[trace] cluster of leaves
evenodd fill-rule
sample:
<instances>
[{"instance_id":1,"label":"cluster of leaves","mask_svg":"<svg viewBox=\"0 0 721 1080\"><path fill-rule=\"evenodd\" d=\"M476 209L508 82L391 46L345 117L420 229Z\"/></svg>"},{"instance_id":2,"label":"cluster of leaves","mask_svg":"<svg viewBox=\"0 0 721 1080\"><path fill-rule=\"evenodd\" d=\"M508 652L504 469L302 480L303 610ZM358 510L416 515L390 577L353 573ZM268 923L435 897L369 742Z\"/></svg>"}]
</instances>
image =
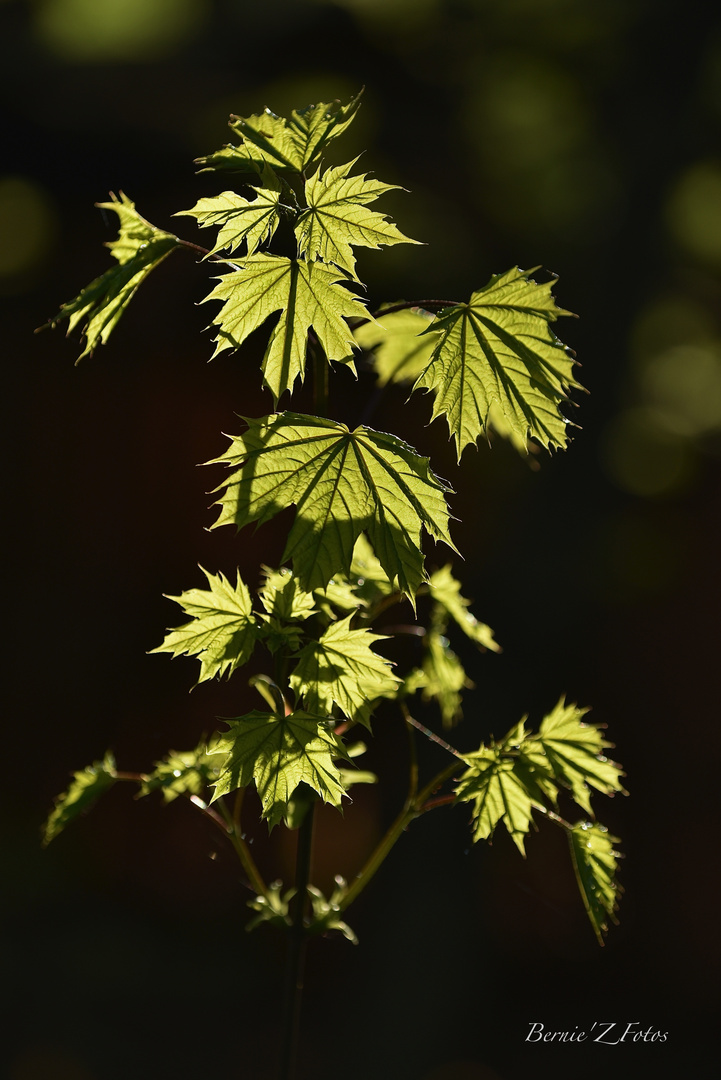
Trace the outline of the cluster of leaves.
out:
<instances>
[{"instance_id":1,"label":"cluster of leaves","mask_svg":"<svg viewBox=\"0 0 721 1080\"><path fill-rule=\"evenodd\" d=\"M229 470L217 492L218 525L262 525L288 506L296 507L280 569L267 569L256 602L244 581L204 571L208 584L173 597L188 618L154 651L199 658L199 682L232 676L263 645L273 673L251 678L269 708L230 719L225 732L187 754L172 753L139 781L142 795L159 788L167 802L183 794L210 813L216 801L252 880L260 880L222 799L254 784L268 824L298 825L308 791L337 808L353 783L376 779L352 767L364 744L346 739L357 724L370 730L372 713L384 698L404 704L414 693L436 703L446 728L461 719L463 690L472 685L446 635L450 625L484 650L499 651L490 628L473 616L449 565L429 574L422 547L423 533L455 550L449 531L448 486L431 471L428 459L394 435L286 410L244 420L245 428L213 463ZM556 305L550 281L538 282L518 267L493 277L465 301L398 302L370 312L359 289L355 250L414 242L371 205L395 187L355 171L357 160L327 167L320 157L354 120L359 97L344 105L323 103L280 117L270 112L230 121L237 141L197 161L203 169L238 174L241 188L202 199L180 214L218 232L207 250L147 223L124 194L101 206L119 215L119 238L109 247L117 263L61 309L56 319L85 332L85 355L107 340L140 283L172 250L194 251L222 272L205 299L218 303L214 354L238 347L276 313L260 369L276 408L313 366L318 390L328 365L340 364L354 372L359 351L371 357L380 385L408 381L434 397L432 418L444 417L459 456L493 429L527 453L529 437L548 450L567 446L569 420L560 410L576 383L573 356L551 327L566 311ZM566 827L582 895L597 934L616 907L614 843L598 824L565 822L553 809L563 788L589 816L588 784L607 794L621 790L618 767L605 759L599 728L581 723L582 710L560 703L532 736L521 721L506 738L457 759L466 767L453 794L456 802L473 801L475 839L489 839L501 821L522 852L534 808ZM415 629L421 641L419 662L401 677L374 646L385 637L372 629L374 621L393 604L429 597L429 625ZM47 822L46 842L122 775L109 757L77 775ZM263 885L256 903L258 920L285 921L291 894ZM339 917L349 893L341 885L330 901L312 893L316 924L346 930ZM272 254L267 247L283 230L296 247L295 258ZM411 816L428 808L415 796L407 802ZM327 409L324 394L317 392L318 409Z\"/></svg>"},{"instance_id":2,"label":"cluster of leaves","mask_svg":"<svg viewBox=\"0 0 721 1080\"><path fill-rule=\"evenodd\" d=\"M525 855L524 841L532 822L532 810L551 815L566 827L578 882L588 914L599 938L606 927L606 916L615 916L617 887L614 883L617 853L612 848L613 839L602 826L590 823L586 818L572 826L555 815L559 790L566 790L586 815L592 816L591 787L607 795L623 792L621 768L602 753L612 745L604 740L599 727L581 722L586 711L561 699L553 711L544 718L536 735L527 732L525 718L512 728L502 740L481 746L477 752L463 756L468 768L459 779L455 797L460 801L473 803L474 839L491 839L498 824L503 824L521 852ZM598 862L601 849L606 857Z\"/></svg>"}]
</instances>

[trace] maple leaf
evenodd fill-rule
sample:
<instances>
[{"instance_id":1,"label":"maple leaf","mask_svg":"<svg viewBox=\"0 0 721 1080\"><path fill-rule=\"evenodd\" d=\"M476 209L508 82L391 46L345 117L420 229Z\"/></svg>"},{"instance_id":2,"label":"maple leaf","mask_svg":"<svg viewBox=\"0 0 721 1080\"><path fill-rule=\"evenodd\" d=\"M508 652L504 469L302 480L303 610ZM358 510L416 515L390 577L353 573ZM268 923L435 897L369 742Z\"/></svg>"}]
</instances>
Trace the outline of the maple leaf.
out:
<instances>
[{"instance_id":1,"label":"maple leaf","mask_svg":"<svg viewBox=\"0 0 721 1080\"><path fill-rule=\"evenodd\" d=\"M616 879L618 853L612 845L619 842L617 838L609 834L607 829L598 823L579 822L568 832L572 859L577 881L584 905L599 943L603 945L603 932L608 929L607 919L617 924L618 897L622 890Z\"/></svg>"},{"instance_id":2,"label":"maple leaf","mask_svg":"<svg viewBox=\"0 0 721 1080\"><path fill-rule=\"evenodd\" d=\"M384 314L381 309L374 322L367 322L353 330L356 343L364 350L374 350L373 362L380 387L390 383L414 380L427 368L437 342L437 337L431 325L436 317L420 308L414 307Z\"/></svg>"},{"instance_id":3,"label":"maple leaf","mask_svg":"<svg viewBox=\"0 0 721 1080\"><path fill-rule=\"evenodd\" d=\"M298 508L282 560L292 558L295 572L304 590L324 589L338 571L348 576L355 542L362 531L368 535L386 577L412 599L425 577L423 553L420 546L422 529L454 548L448 533L449 514L444 495L449 489L430 472L428 461L396 437L364 427L353 430L332 420L288 412L257 419L245 418L247 432L233 438L227 451L214 461L232 468L230 478L216 490L224 492L218 501L221 510L214 527L234 523L239 529L251 522L264 523L292 503Z\"/></svg>"},{"instance_id":4,"label":"maple leaf","mask_svg":"<svg viewBox=\"0 0 721 1080\"><path fill-rule=\"evenodd\" d=\"M482 746L479 751L463 756L469 768L460 778L455 797L460 801L473 801L474 840L491 839L498 823L503 823L522 854L525 855L524 838L529 829L532 819L532 800L523 779L518 775L515 759L504 754L504 747L496 744L489 747Z\"/></svg>"},{"instance_id":5,"label":"maple leaf","mask_svg":"<svg viewBox=\"0 0 721 1080\"><path fill-rule=\"evenodd\" d=\"M297 698L302 698L305 706L310 712L331 715L335 704L349 720L358 721L369 727L373 704L377 698L393 693L402 682L391 671L391 663L372 651L371 646L375 641L384 640L384 636L375 634L366 629L350 629L352 614L329 626L318 641L310 641L300 653L296 667L290 677L290 684Z\"/></svg>"},{"instance_id":6,"label":"maple leaf","mask_svg":"<svg viewBox=\"0 0 721 1080\"><path fill-rule=\"evenodd\" d=\"M368 180L366 175L347 176L358 158L344 165L327 169L322 175L319 170L305 182L306 208L301 211L295 226L299 254L310 260L318 259L334 263L356 278L353 246L376 248L403 243L419 243L402 234L386 215L368 209L367 205L389 190L402 190L396 185L388 185L374 179Z\"/></svg>"},{"instance_id":7,"label":"maple leaf","mask_svg":"<svg viewBox=\"0 0 721 1080\"><path fill-rule=\"evenodd\" d=\"M334 758L348 758L341 741L327 725L327 719L299 710L288 715L255 711L228 722L229 732L220 736L210 753L226 755L221 763L212 801L236 789L255 782L262 805L263 813L271 828L286 816L292 795L300 783L305 783L319 794L323 800L338 808L345 793Z\"/></svg>"},{"instance_id":8,"label":"maple leaf","mask_svg":"<svg viewBox=\"0 0 721 1080\"><path fill-rule=\"evenodd\" d=\"M299 582L289 569L284 567L276 571L263 567L266 577L260 596L267 614L259 616L266 625L260 630L264 640L272 654L282 650L294 652L300 647L302 634L298 624L319 610L315 595L301 589Z\"/></svg>"},{"instance_id":9,"label":"maple leaf","mask_svg":"<svg viewBox=\"0 0 721 1080\"><path fill-rule=\"evenodd\" d=\"M589 710L566 704L562 697L553 710L542 721L538 734L524 741L521 746L522 753L539 767L548 769L554 777L570 789L575 802L591 815L589 784L606 795L624 791L621 781L622 772L618 765L604 756L602 750L612 745L604 740L598 726L583 723L582 718Z\"/></svg>"},{"instance_id":10,"label":"maple leaf","mask_svg":"<svg viewBox=\"0 0 721 1080\"><path fill-rule=\"evenodd\" d=\"M114 756L108 751L102 761L98 761L73 774L73 780L68 789L55 800L55 806L43 828L43 846L47 845L64 830L66 826L96 803L99 797L111 788L116 781L116 770Z\"/></svg>"},{"instance_id":11,"label":"maple leaf","mask_svg":"<svg viewBox=\"0 0 721 1080\"><path fill-rule=\"evenodd\" d=\"M218 759L212 756L204 739L194 750L184 752L170 751L162 760L155 763L153 771L145 777L139 793L140 797L161 789L164 801L168 803L185 794L200 796L218 776Z\"/></svg>"},{"instance_id":12,"label":"maple leaf","mask_svg":"<svg viewBox=\"0 0 721 1080\"><path fill-rule=\"evenodd\" d=\"M546 448L567 446L567 421L558 408L571 388L581 388L573 376L574 356L556 337L549 326L559 316L572 314L556 306L551 290L555 280L541 285L529 278L530 272L515 268L504 274L493 276L485 288L473 293L469 302L442 310L430 330L441 334L428 365L415 382L414 389L432 390L435 395L432 419L445 414L459 459L464 449L486 431L491 408L495 405L509 426L526 447L529 434Z\"/></svg>"},{"instance_id":13,"label":"maple leaf","mask_svg":"<svg viewBox=\"0 0 721 1080\"><path fill-rule=\"evenodd\" d=\"M259 595L267 614L284 621L304 620L316 611L316 603L314 595L302 589L297 579L288 568L284 567L276 571L264 566L265 581Z\"/></svg>"},{"instance_id":14,"label":"maple leaf","mask_svg":"<svg viewBox=\"0 0 721 1080\"><path fill-rule=\"evenodd\" d=\"M210 169L230 169L238 171L261 171L265 163L280 171L303 172L317 160L326 145L345 131L351 123L360 104L360 92L344 107L337 101L312 105L292 112L289 119L278 116L266 108L263 113L244 118L232 115L229 124L234 133L242 139L240 145L229 144L216 153L196 159L196 163L204 167L203 171Z\"/></svg>"},{"instance_id":15,"label":"maple leaf","mask_svg":"<svg viewBox=\"0 0 721 1080\"><path fill-rule=\"evenodd\" d=\"M225 349L236 348L275 311L282 311L283 315L272 331L262 363L264 383L271 391L276 402L283 393L291 390L297 378L304 376L308 333L313 329L329 361L343 362L355 373L351 351L353 339L345 318L368 317L362 299L351 294L338 283L344 279L338 270L322 263L306 263L278 256L257 254L243 260L242 268L224 275L205 300L223 300L223 307L214 320L218 327L214 357Z\"/></svg>"},{"instance_id":16,"label":"maple leaf","mask_svg":"<svg viewBox=\"0 0 721 1080\"><path fill-rule=\"evenodd\" d=\"M200 227L219 227L218 237L210 255L226 249L231 253L237 250L245 239L247 246L247 254L252 255L261 244L272 239L280 219L279 206L281 190L280 183L270 167L265 165L262 175L263 187L251 187L256 193L255 199L249 200L232 191L226 191L216 196L200 199L192 209L179 212L175 216L193 216Z\"/></svg>"},{"instance_id":17,"label":"maple leaf","mask_svg":"<svg viewBox=\"0 0 721 1080\"><path fill-rule=\"evenodd\" d=\"M417 668L410 672L404 682L405 692L411 694L421 690L424 701L436 700L441 711L442 721L445 727L453 726L462 719L462 700L461 691L474 685L468 677L459 659L449 646L448 640L432 628L424 639L424 655L421 668Z\"/></svg>"},{"instance_id":18,"label":"maple leaf","mask_svg":"<svg viewBox=\"0 0 721 1080\"><path fill-rule=\"evenodd\" d=\"M119 237L107 245L118 264L90 283L76 298L62 305L59 312L48 324L55 328L63 319L68 319L68 335L80 324L86 345L78 360L93 353L98 344L105 344L141 283L180 243L177 237L153 226L138 214L133 202L121 191L120 198L111 193L112 202L95 204L101 209L114 211L119 219Z\"/></svg>"},{"instance_id":19,"label":"maple leaf","mask_svg":"<svg viewBox=\"0 0 721 1080\"><path fill-rule=\"evenodd\" d=\"M500 653L500 647L493 637L493 632L489 626L479 622L469 610L470 602L460 594L461 584L451 573L451 564L447 565L432 574L429 580L429 586L432 598L454 621L470 639L483 648Z\"/></svg>"},{"instance_id":20,"label":"maple leaf","mask_svg":"<svg viewBox=\"0 0 721 1080\"><path fill-rule=\"evenodd\" d=\"M161 645L150 652L170 652L174 657L182 654L199 656L201 667L198 683L217 677L229 676L239 667L245 664L253 651L257 635L257 627L253 616L250 594L238 571L235 587L222 574L212 575L201 567L210 587L208 590L192 589L176 597L170 596L166 598L176 601L191 617L191 621L169 632Z\"/></svg>"}]
</instances>

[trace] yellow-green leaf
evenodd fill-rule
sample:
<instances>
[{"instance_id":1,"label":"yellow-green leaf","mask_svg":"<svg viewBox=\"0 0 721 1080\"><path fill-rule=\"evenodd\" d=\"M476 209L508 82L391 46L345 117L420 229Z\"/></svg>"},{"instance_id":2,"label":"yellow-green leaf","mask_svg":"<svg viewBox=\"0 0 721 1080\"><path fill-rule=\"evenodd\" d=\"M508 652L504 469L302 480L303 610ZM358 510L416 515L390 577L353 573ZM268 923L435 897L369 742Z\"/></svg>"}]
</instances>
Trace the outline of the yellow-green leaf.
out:
<instances>
[{"instance_id":1,"label":"yellow-green leaf","mask_svg":"<svg viewBox=\"0 0 721 1080\"><path fill-rule=\"evenodd\" d=\"M411 694L421 690L424 701L436 700L440 709L444 727L452 727L463 718L461 690L474 687L456 654L450 648L447 639L432 628L424 639L424 654L421 667L410 672L404 683L405 692Z\"/></svg>"},{"instance_id":2,"label":"yellow-green leaf","mask_svg":"<svg viewBox=\"0 0 721 1080\"><path fill-rule=\"evenodd\" d=\"M355 278L355 260L353 245L375 248L402 243L418 243L402 234L386 216L368 208L368 204L387 191L399 189L397 185L388 185L364 175L348 176L357 159L344 165L328 169L322 174L319 170L305 182L305 194L307 206L298 217L295 229L299 254L310 260L318 259L334 263Z\"/></svg>"},{"instance_id":3,"label":"yellow-green leaf","mask_svg":"<svg viewBox=\"0 0 721 1080\"><path fill-rule=\"evenodd\" d=\"M316 611L316 603L314 595L302 589L297 579L288 568L273 570L267 567L263 567L265 579L260 595L264 608L269 615L284 621L303 621Z\"/></svg>"},{"instance_id":4,"label":"yellow-green leaf","mask_svg":"<svg viewBox=\"0 0 721 1080\"><path fill-rule=\"evenodd\" d=\"M338 808L345 791L334 759L347 757L341 742L329 727L325 719L300 710L287 715L254 711L237 719L227 721L230 731L220 736L211 753L223 755L213 801L223 795L255 782L262 805L263 817L267 819L271 828L286 816L292 795L300 783L305 783L319 794L323 800Z\"/></svg>"},{"instance_id":5,"label":"yellow-green leaf","mask_svg":"<svg viewBox=\"0 0 721 1080\"><path fill-rule=\"evenodd\" d=\"M261 172L264 164L269 164L278 171L303 172L316 162L325 146L344 132L352 121L360 103L360 93L344 106L337 101L312 105L293 111L289 119L278 116L266 108L263 113L244 118L232 115L228 126L242 139L239 145L229 144L219 151L195 160L206 169L225 169Z\"/></svg>"},{"instance_id":6,"label":"yellow-green leaf","mask_svg":"<svg viewBox=\"0 0 721 1080\"><path fill-rule=\"evenodd\" d=\"M310 263L264 254L257 254L243 260L241 269L223 275L206 299L223 301L223 306L214 321L218 326L215 355L229 348L236 348L273 313L282 311L281 318L272 331L262 363L264 383L272 392L276 402L285 391L291 391L297 378L304 379L308 333L313 329L328 360L342 362L355 371L351 351L353 339L345 318L367 317L367 312L360 298L349 293L339 282L345 280L337 269L319 262Z\"/></svg>"},{"instance_id":7,"label":"yellow-green leaf","mask_svg":"<svg viewBox=\"0 0 721 1080\"><path fill-rule=\"evenodd\" d=\"M608 929L608 919L617 924L616 912L618 907L618 897L622 890L616 880L617 863L620 856L613 845L619 842L617 838L609 834L607 829L598 823L584 821L576 824L568 834L573 864L579 889L589 918L599 943L603 945L603 932Z\"/></svg>"},{"instance_id":8,"label":"yellow-green leaf","mask_svg":"<svg viewBox=\"0 0 721 1080\"><path fill-rule=\"evenodd\" d=\"M279 208L281 185L270 168L266 166L263 171L263 187L253 187L257 197L249 200L232 191L226 191L216 196L200 199L192 209L180 212L174 216L193 216L200 227L217 227L219 231L215 245L210 254L226 250L233 254L245 240L247 247L247 255L251 255L264 243L272 238L280 219Z\"/></svg>"},{"instance_id":9,"label":"yellow-green leaf","mask_svg":"<svg viewBox=\"0 0 721 1080\"><path fill-rule=\"evenodd\" d=\"M116 783L116 770L113 754L108 751L102 761L97 761L74 774L72 782L68 789L56 799L54 808L43 828L43 844L47 845L62 832L65 827L93 805L99 798Z\"/></svg>"},{"instance_id":10,"label":"yellow-green leaf","mask_svg":"<svg viewBox=\"0 0 721 1080\"><path fill-rule=\"evenodd\" d=\"M530 435L546 448L567 446L567 420L559 410L570 389L581 387L573 376L574 357L552 332L551 325L559 316L572 314L557 306L551 292L553 281L540 285L529 277L531 272L515 268L502 275L493 276L485 288L473 293L468 303L444 309L432 325L432 332L440 334L430 362L413 387L434 392L433 418L445 416L460 459L463 449L484 434L494 405L525 447Z\"/></svg>"},{"instance_id":11,"label":"yellow-green leaf","mask_svg":"<svg viewBox=\"0 0 721 1080\"><path fill-rule=\"evenodd\" d=\"M420 534L424 528L434 538L453 546L448 533L449 514L444 495L449 489L430 472L428 461L396 437L364 427L349 430L345 425L323 418L286 412L257 419L245 418L248 428L244 434L233 438L227 452L215 460L233 469L228 480L217 489L224 492L218 501L220 515L214 526L233 523L239 528L251 522L263 523L291 504L298 508L282 560L292 558L295 572L304 591L324 589L337 572L349 575L354 546L361 531L366 532L387 578L412 599L425 576Z\"/></svg>"},{"instance_id":12,"label":"yellow-green leaf","mask_svg":"<svg viewBox=\"0 0 721 1080\"><path fill-rule=\"evenodd\" d=\"M98 344L105 344L141 283L180 243L177 237L152 225L138 214L132 201L120 191L120 199L111 193L112 202L95 204L101 209L113 211L119 217L119 237L107 245L118 264L93 281L74 299L62 305L58 314L49 324L53 327L68 318L68 334L79 325L85 340L85 347L78 360L92 353Z\"/></svg>"},{"instance_id":13,"label":"yellow-green leaf","mask_svg":"<svg viewBox=\"0 0 721 1080\"><path fill-rule=\"evenodd\" d=\"M432 574L429 580L429 585L432 598L447 613L469 638L483 648L500 653L500 647L493 637L493 632L489 626L478 621L468 609L471 602L460 594L460 583L451 573L451 563Z\"/></svg>"},{"instance_id":14,"label":"yellow-green leaf","mask_svg":"<svg viewBox=\"0 0 721 1080\"><path fill-rule=\"evenodd\" d=\"M229 676L239 667L245 664L253 651L257 635L257 626L253 616L250 594L238 571L235 587L221 573L216 576L201 568L209 584L209 590L192 589L176 597L170 596L191 617L191 621L169 632L161 645L151 651L155 653L168 652L174 656L191 655L199 657L201 665L198 683L217 677Z\"/></svg>"},{"instance_id":15,"label":"yellow-green leaf","mask_svg":"<svg viewBox=\"0 0 721 1080\"><path fill-rule=\"evenodd\" d=\"M318 641L310 641L300 653L297 664L289 680L296 697L303 700L305 706L311 713L331 715L335 704L349 720L358 721L369 727L373 704L379 697L394 693L401 681L391 672L391 663L371 650L371 644L384 638L365 629L350 629L352 614L343 619L331 624Z\"/></svg>"},{"instance_id":16,"label":"yellow-green leaf","mask_svg":"<svg viewBox=\"0 0 721 1080\"><path fill-rule=\"evenodd\" d=\"M161 760L155 763L153 770L143 781L140 792L141 797L160 789L166 804L183 794L199 796L211 785L218 775L218 759L210 754L207 743L204 739L197 747L190 751L183 752L171 751Z\"/></svg>"},{"instance_id":17,"label":"yellow-green leaf","mask_svg":"<svg viewBox=\"0 0 721 1080\"><path fill-rule=\"evenodd\" d=\"M354 336L358 345L365 350L373 350L373 362L380 387L388 383L415 380L427 367L437 343L437 336L430 327L436 317L420 308L414 307L384 314L380 313L374 322L367 322L355 329Z\"/></svg>"},{"instance_id":18,"label":"yellow-green leaf","mask_svg":"<svg viewBox=\"0 0 721 1080\"><path fill-rule=\"evenodd\" d=\"M530 827L532 819L532 801L525 785L516 773L515 760L503 755L499 746L483 747L477 752L463 756L469 768L461 777L456 790L456 798L460 801L473 801L474 840L491 839L499 822L503 823L522 854L525 855L524 838Z\"/></svg>"},{"instance_id":19,"label":"yellow-green leaf","mask_svg":"<svg viewBox=\"0 0 721 1080\"><path fill-rule=\"evenodd\" d=\"M598 726L582 722L582 717L589 711L572 704L567 705L562 697L553 710L542 721L538 734L523 742L521 749L525 756L535 761L541 751L556 778L571 790L574 800L587 814L591 814L589 785L607 795L624 791L621 780L623 774L619 766L604 755L602 751L612 745L604 740Z\"/></svg>"}]
</instances>

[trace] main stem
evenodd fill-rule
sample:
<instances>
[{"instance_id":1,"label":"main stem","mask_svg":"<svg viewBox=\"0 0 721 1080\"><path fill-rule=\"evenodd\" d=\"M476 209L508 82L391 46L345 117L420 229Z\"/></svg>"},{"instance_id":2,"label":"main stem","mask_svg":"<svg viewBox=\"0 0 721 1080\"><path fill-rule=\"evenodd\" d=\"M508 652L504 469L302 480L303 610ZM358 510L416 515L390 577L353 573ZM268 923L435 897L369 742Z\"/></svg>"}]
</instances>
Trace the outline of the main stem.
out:
<instances>
[{"instance_id":1,"label":"main stem","mask_svg":"<svg viewBox=\"0 0 721 1080\"><path fill-rule=\"evenodd\" d=\"M292 901L292 923L289 933L285 981L283 1015L283 1039L279 1080L293 1080L296 1070L303 988L303 983L307 937L305 922L305 914L308 896L307 891L310 875L315 803L312 802L298 831L296 871L296 893Z\"/></svg>"}]
</instances>

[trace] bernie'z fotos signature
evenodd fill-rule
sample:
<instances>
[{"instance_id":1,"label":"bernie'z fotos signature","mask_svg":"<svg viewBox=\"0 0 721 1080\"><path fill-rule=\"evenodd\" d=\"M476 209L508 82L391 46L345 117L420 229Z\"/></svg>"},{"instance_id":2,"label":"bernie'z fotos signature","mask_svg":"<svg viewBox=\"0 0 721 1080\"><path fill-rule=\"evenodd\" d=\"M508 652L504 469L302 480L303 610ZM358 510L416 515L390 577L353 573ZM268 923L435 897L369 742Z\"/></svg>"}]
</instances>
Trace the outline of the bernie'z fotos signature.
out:
<instances>
[{"instance_id":1,"label":"bernie'z fotos signature","mask_svg":"<svg viewBox=\"0 0 721 1080\"><path fill-rule=\"evenodd\" d=\"M541 1022L533 1022L525 1039L526 1042L539 1042L576 1043L590 1041L605 1045L614 1045L644 1042L667 1042L668 1032L661 1032L650 1027L644 1031L638 1021L624 1024L615 1022L600 1022L596 1021L588 1031L580 1030L578 1025L571 1031L558 1031L546 1030Z\"/></svg>"}]
</instances>

